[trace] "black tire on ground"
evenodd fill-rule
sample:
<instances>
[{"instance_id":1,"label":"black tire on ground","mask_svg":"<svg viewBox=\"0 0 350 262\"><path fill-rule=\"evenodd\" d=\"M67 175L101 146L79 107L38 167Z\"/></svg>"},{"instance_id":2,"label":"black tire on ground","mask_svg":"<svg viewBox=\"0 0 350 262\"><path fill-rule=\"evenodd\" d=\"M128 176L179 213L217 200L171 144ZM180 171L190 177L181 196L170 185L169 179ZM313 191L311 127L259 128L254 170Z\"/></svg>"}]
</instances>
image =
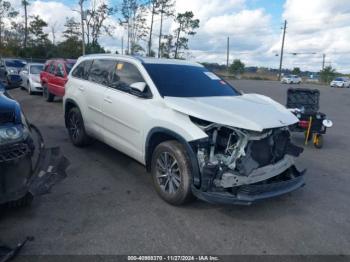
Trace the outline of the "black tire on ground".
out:
<instances>
[{"instance_id":1,"label":"black tire on ground","mask_svg":"<svg viewBox=\"0 0 350 262\"><path fill-rule=\"evenodd\" d=\"M46 101L49 102L53 102L54 98L54 95L50 93L47 87L45 86L44 85L43 91L43 95Z\"/></svg>"},{"instance_id":2,"label":"black tire on ground","mask_svg":"<svg viewBox=\"0 0 350 262\"><path fill-rule=\"evenodd\" d=\"M33 95L33 93L31 89L30 83L28 81L27 83L28 93L29 95Z\"/></svg>"},{"instance_id":3,"label":"black tire on ground","mask_svg":"<svg viewBox=\"0 0 350 262\"><path fill-rule=\"evenodd\" d=\"M6 204L8 208L21 208L25 207L30 206L33 200L33 195L29 193L28 192L25 196L18 200L12 201Z\"/></svg>"},{"instance_id":4,"label":"black tire on ground","mask_svg":"<svg viewBox=\"0 0 350 262\"><path fill-rule=\"evenodd\" d=\"M88 145L90 142L90 138L87 134L85 130L84 122L80 111L78 107L74 107L72 108L71 108L67 115L67 127L69 135L70 138L73 144L78 147L82 147Z\"/></svg>"},{"instance_id":5,"label":"black tire on ground","mask_svg":"<svg viewBox=\"0 0 350 262\"><path fill-rule=\"evenodd\" d=\"M184 146L180 143L176 141L167 141L158 145L154 151L152 157L151 170L154 186L159 196L168 203L174 205L182 205L193 199L193 196L191 191L192 179L191 166L188 154Z\"/></svg>"}]
</instances>

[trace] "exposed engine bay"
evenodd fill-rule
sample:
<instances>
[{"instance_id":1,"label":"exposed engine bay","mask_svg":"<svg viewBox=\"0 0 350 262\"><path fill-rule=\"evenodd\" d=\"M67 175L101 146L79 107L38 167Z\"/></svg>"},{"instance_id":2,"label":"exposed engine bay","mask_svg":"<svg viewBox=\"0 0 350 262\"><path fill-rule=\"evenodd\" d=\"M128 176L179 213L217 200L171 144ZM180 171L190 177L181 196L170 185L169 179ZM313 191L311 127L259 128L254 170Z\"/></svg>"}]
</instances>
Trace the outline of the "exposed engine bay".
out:
<instances>
[{"instance_id":1,"label":"exposed engine bay","mask_svg":"<svg viewBox=\"0 0 350 262\"><path fill-rule=\"evenodd\" d=\"M292 144L288 127L277 128L266 130L260 133L212 123L191 117L191 120L205 132L208 136L207 140L198 142L196 146L196 150L200 171L202 175L202 184L201 189L205 191L214 188L220 190L228 190L265 181L287 173L292 175L294 172L287 172L289 169L294 167L294 161L303 151L303 149ZM285 180L288 178L281 178Z\"/></svg>"}]
</instances>

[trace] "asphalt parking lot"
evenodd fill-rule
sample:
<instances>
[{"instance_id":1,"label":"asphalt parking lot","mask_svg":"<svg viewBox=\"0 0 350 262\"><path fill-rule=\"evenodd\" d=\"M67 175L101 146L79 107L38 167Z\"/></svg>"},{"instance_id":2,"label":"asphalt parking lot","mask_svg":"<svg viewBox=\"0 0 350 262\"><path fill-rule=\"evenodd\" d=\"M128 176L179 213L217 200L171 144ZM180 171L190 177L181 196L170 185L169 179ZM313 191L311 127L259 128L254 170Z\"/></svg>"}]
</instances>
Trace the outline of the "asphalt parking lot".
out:
<instances>
[{"instance_id":1,"label":"asphalt parking lot","mask_svg":"<svg viewBox=\"0 0 350 262\"><path fill-rule=\"evenodd\" d=\"M29 235L35 237L35 241L28 244L23 251L24 254L168 254L327 254L350 254L350 120L350 89L334 89L320 86L304 85L310 88L318 87L321 91L321 109L336 125L326 133L324 149L319 150L309 145L299 160L299 164L308 168L305 187L291 194L248 207L236 206L219 206L197 201L184 207L173 207L162 201L153 189L150 176L140 164L104 144L97 142L87 148L79 149L71 145L64 124L61 102L46 103L40 95L32 96L18 89L10 92L20 102L28 118L41 129L48 146L60 146L72 163L67 171L68 177L54 188L52 193L36 199L30 208L14 211L2 210L0 216L0 239L12 245ZM236 88L247 93L255 92L267 95L284 104L288 86L273 82L240 80L233 82ZM294 137L296 143L302 145L303 136L297 133Z\"/></svg>"}]
</instances>

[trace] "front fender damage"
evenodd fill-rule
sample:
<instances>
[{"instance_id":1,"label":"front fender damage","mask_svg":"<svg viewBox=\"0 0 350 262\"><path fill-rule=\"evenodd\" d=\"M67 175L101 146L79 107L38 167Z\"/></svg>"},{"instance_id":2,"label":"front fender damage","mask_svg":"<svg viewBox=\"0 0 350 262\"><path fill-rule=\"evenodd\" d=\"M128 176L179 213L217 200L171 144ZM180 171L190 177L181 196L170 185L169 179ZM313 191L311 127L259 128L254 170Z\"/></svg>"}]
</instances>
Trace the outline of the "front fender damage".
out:
<instances>
[{"instance_id":1,"label":"front fender damage","mask_svg":"<svg viewBox=\"0 0 350 262\"><path fill-rule=\"evenodd\" d=\"M303 176L305 171L300 172L295 166L295 160L303 151L303 149L294 145L291 141L289 130L285 127L263 130L263 132L255 132L221 125L193 118L190 119L208 134L208 140L193 141L191 144L194 152L196 153L201 176L201 186L197 187L193 186L193 193L199 198L210 202L232 204L241 204L248 205L260 200L281 195L296 190L304 185L304 181Z\"/></svg>"}]
</instances>

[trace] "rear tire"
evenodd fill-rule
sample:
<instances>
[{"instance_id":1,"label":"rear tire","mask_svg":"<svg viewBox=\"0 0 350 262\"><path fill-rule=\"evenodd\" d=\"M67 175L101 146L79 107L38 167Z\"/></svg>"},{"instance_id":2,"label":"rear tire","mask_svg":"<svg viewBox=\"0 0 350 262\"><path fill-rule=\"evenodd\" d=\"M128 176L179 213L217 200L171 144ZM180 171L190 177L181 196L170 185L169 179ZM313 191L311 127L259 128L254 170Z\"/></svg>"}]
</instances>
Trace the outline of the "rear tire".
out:
<instances>
[{"instance_id":1,"label":"rear tire","mask_svg":"<svg viewBox=\"0 0 350 262\"><path fill-rule=\"evenodd\" d=\"M43 91L43 95L44 97L47 102L53 102L54 98L54 95L50 93L47 87L48 86L44 86Z\"/></svg>"},{"instance_id":2,"label":"rear tire","mask_svg":"<svg viewBox=\"0 0 350 262\"><path fill-rule=\"evenodd\" d=\"M158 145L154 151L152 157L151 170L154 186L159 196L168 203L174 205L182 205L193 199L191 188L192 184L192 176L190 160L186 150L182 144L176 141L167 141Z\"/></svg>"},{"instance_id":3,"label":"rear tire","mask_svg":"<svg viewBox=\"0 0 350 262\"><path fill-rule=\"evenodd\" d=\"M83 147L89 144L90 140L90 138L87 134L85 130L84 122L80 111L77 107L71 108L67 115L67 127L69 135L70 138L73 144L74 145L78 147Z\"/></svg>"}]
</instances>

